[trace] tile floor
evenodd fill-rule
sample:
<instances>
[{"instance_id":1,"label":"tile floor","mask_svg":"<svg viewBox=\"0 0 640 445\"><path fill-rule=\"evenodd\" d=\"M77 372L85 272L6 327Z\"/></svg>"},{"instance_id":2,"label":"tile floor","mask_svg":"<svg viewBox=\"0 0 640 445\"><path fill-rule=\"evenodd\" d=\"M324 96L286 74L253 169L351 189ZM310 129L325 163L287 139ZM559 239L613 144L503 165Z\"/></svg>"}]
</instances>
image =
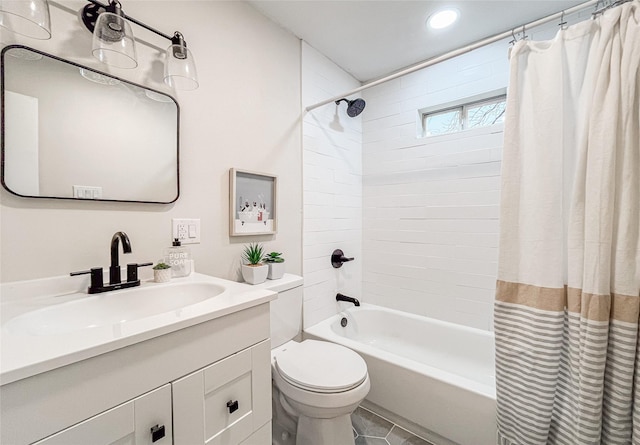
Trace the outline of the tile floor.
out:
<instances>
[{"instance_id":1,"label":"tile floor","mask_svg":"<svg viewBox=\"0 0 640 445\"><path fill-rule=\"evenodd\" d=\"M355 441L355 445L436 445L412 434L406 430L362 407L358 407L351 417L354 433Z\"/></svg>"}]
</instances>

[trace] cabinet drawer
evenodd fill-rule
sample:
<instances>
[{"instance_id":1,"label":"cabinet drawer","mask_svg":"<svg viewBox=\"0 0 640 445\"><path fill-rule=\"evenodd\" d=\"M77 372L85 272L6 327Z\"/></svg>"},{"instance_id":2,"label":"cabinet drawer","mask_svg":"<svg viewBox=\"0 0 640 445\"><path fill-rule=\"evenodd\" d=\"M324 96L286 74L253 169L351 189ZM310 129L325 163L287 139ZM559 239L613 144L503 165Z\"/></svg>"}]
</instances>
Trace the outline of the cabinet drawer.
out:
<instances>
[{"instance_id":1,"label":"cabinet drawer","mask_svg":"<svg viewBox=\"0 0 640 445\"><path fill-rule=\"evenodd\" d=\"M172 445L171 390L170 385L168 384L160 388L88 419L64 430L37 442L33 445L150 445ZM158 425L158 431L154 437L150 429Z\"/></svg>"},{"instance_id":2,"label":"cabinet drawer","mask_svg":"<svg viewBox=\"0 0 640 445\"><path fill-rule=\"evenodd\" d=\"M174 411L174 436L176 445L230 445L239 444L271 419L271 410L270 345L267 340L222 360L172 383Z\"/></svg>"}]
</instances>

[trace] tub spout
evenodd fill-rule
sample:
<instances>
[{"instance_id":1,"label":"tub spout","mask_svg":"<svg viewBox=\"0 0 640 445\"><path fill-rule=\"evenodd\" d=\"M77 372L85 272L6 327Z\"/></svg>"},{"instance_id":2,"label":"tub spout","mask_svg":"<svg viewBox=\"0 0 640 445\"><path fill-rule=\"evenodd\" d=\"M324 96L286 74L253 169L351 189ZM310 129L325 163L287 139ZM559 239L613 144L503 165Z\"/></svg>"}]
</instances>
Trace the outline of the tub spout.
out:
<instances>
[{"instance_id":1,"label":"tub spout","mask_svg":"<svg viewBox=\"0 0 640 445\"><path fill-rule=\"evenodd\" d=\"M360 302L355 298L344 295L340 293L336 293L336 301L343 301L353 303L356 307L360 307Z\"/></svg>"}]
</instances>

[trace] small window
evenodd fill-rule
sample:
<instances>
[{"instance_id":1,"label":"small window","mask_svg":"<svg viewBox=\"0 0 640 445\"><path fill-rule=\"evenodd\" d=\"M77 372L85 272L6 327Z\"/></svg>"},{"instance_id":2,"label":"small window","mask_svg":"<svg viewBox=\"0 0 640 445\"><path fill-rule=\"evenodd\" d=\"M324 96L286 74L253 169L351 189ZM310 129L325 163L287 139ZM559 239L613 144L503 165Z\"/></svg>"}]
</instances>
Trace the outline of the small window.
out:
<instances>
[{"instance_id":1,"label":"small window","mask_svg":"<svg viewBox=\"0 0 640 445\"><path fill-rule=\"evenodd\" d=\"M451 133L454 132L461 131L463 127L462 114L461 108L439 112L432 113L425 115L425 126L428 136Z\"/></svg>"},{"instance_id":2,"label":"small window","mask_svg":"<svg viewBox=\"0 0 640 445\"><path fill-rule=\"evenodd\" d=\"M494 125L495 124L504 122L504 116L506 108L506 96L502 96L502 97L491 99L485 102L475 103L464 106L465 112L465 120L466 124L465 129L470 128L474 128Z\"/></svg>"},{"instance_id":3,"label":"small window","mask_svg":"<svg viewBox=\"0 0 640 445\"><path fill-rule=\"evenodd\" d=\"M423 136L432 136L453 133L468 129L484 127L504 122L504 118L506 107L506 94L494 95L492 94L488 96L470 98L465 101L460 101L443 105L442 108L436 109L432 108L420 110L422 121Z\"/></svg>"}]
</instances>

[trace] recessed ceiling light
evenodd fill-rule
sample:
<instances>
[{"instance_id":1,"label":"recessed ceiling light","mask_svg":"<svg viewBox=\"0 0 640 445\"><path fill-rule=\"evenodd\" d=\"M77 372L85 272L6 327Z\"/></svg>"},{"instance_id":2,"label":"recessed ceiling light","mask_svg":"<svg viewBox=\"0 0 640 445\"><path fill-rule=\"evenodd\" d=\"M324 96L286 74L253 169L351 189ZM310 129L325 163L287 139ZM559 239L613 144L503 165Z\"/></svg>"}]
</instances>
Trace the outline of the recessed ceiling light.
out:
<instances>
[{"instance_id":1,"label":"recessed ceiling light","mask_svg":"<svg viewBox=\"0 0 640 445\"><path fill-rule=\"evenodd\" d=\"M456 9L449 8L451 9L445 9L435 13L428 18L427 23L430 28L435 29L442 29L447 27L453 24L459 17L459 11Z\"/></svg>"}]
</instances>

